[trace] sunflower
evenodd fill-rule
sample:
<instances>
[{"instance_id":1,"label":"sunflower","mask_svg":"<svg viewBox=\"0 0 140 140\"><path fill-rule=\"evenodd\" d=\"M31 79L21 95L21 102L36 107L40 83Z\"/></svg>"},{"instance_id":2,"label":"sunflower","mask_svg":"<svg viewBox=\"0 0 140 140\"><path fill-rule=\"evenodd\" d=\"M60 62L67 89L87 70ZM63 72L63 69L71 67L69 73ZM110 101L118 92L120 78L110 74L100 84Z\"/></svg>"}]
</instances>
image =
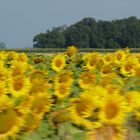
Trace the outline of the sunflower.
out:
<instances>
[{"instance_id":1,"label":"sunflower","mask_svg":"<svg viewBox=\"0 0 140 140\"><path fill-rule=\"evenodd\" d=\"M23 52L21 53L19 53L18 56L17 61L21 62L24 63L22 62L27 62L28 60L28 56Z\"/></svg>"},{"instance_id":2,"label":"sunflower","mask_svg":"<svg viewBox=\"0 0 140 140\"><path fill-rule=\"evenodd\" d=\"M113 63L112 59L113 61L113 54L109 53L108 53L104 55L103 55L102 59L104 63L104 65L109 65Z\"/></svg>"},{"instance_id":3,"label":"sunflower","mask_svg":"<svg viewBox=\"0 0 140 140\"><path fill-rule=\"evenodd\" d=\"M93 121L90 121L98 118L96 118L98 115L97 116L98 112L97 110L97 112L95 111L99 108L100 104L100 101L98 97L93 95L94 94L91 94L87 91L85 91L85 92L81 94L79 98L73 98L71 99L71 103L69 109L69 110L71 117L72 121L74 124L86 127L87 129L91 129L96 127L97 123ZM99 124L98 125L99 127Z\"/></svg>"},{"instance_id":4,"label":"sunflower","mask_svg":"<svg viewBox=\"0 0 140 140\"><path fill-rule=\"evenodd\" d=\"M49 112L50 108L52 102L51 97L50 95L46 93L42 94L43 93L40 93L36 94L34 97L33 95L32 105L31 109L33 113L37 115L42 117L44 113Z\"/></svg>"},{"instance_id":5,"label":"sunflower","mask_svg":"<svg viewBox=\"0 0 140 140\"><path fill-rule=\"evenodd\" d=\"M85 71L87 72L84 72L80 74L78 82L80 87L84 89L88 89L88 88L92 87L94 81L95 75L94 76L93 72Z\"/></svg>"},{"instance_id":6,"label":"sunflower","mask_svg":"<svg viewBox=\"0 0 140 140\"><path fill-rule=\"evenodd\" d=\"M4 96L1 96L0 101L0 138L1 140L5 140L6 138L11 137L15 138L17 134L18 133L19 133L21 128L24 124L24 119L19 115L18 111L15 106L14 108L14 103L12 101L9 97L5 95L6 96L2 95Z\"/></svg>"},{"instance_id":7,"label":"sunflower","mask_svg":"<svg viewBox=\"0 0 140 140\"><path fill-rule=\"evenodd\" d=\"M34 115L31 111L30 114L29 112L25 119L25 123L23 127L21 128L22 132L30 132L38 128L41 122L41 119L36 116L38 115Z\"/></svg>"},{"instance_id":8,"label":"sunflower","mask_svg":"<svg viewBox=\"0 0 140 140\"><path fill-rule=\"evenodd\" d=\"M4 62L0 60L0 82L5 82L6 80L7 70L4 66Z\"/></svg>"},{"instance_id":9,"label":"sunflower","mask_svg":"<svg viewBox=\"0 0 140 140\"><path fill-rule=\"evenodd\" d=\"M67 55L71 57L72 56L74 56L77 52L78 51L77 47L73 46L69 46L67 51Z\"/></svg>"},{"instance_id":10,"label":"sunflower","mask_svg":"<svg viewBox=\"0 0 140 140\"><path fill-rule=\"evenodd\" d=\"M138 77L139 79L140 75L140 66L136 65L134 69L134 76Z\"/></svg>"},{"instance_id":11,"label":"sunflower","mask_svg":"<svg viewBox=\"0 0 140 140\"><path fill-rule=\"evenodd\" d=\"M28 103L28 107L30 107L30 112L26 115L25 120L25 124L23 128L22 129L23 131L28 132L33 130L37 128L37 126L38 128L43 118L45 113L50 111L51 103L52 105L52 100L51 100L49 95L44 93L45 94L39 93L34 96L30 96L32 97L28 100L27 105ZM26 104L26 101L25 102Z\"/></svg>"},{"instance_id":12,"label":"sunflower","mask_svg":"<svg viewBox=\"0 0 140 140\"><path fill-rule=\"evenodd\" d=\"M129 109L132 111L137 109L140 108L140 95L138 91L130 91L126 92L124 96L129 106Z\"/></svg>"},{"instance_id":13,"label":"sunflower","mask_svg":"<svg viewBox=\"0 0 140 140\"><path fill-rule=\"evenodd\" d=\"M119 50L115 52L113 56L114 60L113 58L114 63L118 64L119 65L126 60L127 56L128 55L124 52L126 51L120 50Z\"/></svg>"},{"instance_id":14,"label":"sunflower","mask_svg":"<svg viewBox=\"0 0 140 140\"><path fill-rule=\"evenodd\" d=\"M51 65L52 65L52 69L57 72L61 72L59 71L63 70L63 68L64 68L66 64L66 60L64 55L62 54L58 54L53 57Z\"/></svg>"},{"instance_id":15,"label":"sunflower","mask_svg":"<svg viewBox=\"0 0 140 140\"><path fill-rule=\"evenodd\" d=\"M7 57L7 53L4 51L0 51L0 60L5 61Z\"/></svg>"},{"instance_id":16,"label":"sunflower","mask_svg":"<svg viewBox=\"0 0 140 140\"><path fill-rule=\"evenodd\" d=\"M7 59L10 60L17 60L18 56L18 53L14 51L9 51L11 52L7 52Z\"/></svg>"},{"instance_id":17,"label":"sunflower","mask_svg":"<svg viewBox=\"0 0 140 140\"><path fill-rule=\"evenodd\" d=\"M29 79L26 77L22 76L18 76L18 77L13 78L15 79L11 78L9 80L8 85L9 89L8 87L9 91L9 93L15 97L18 97L28 94L29 90L30 90L30 86Z\"/></svg>"},{"instance_id":18,"label":"sunflower","mask_svg":"<svg viewBox=\"0 0 140 140\"><path fill-rule=\"evenodd\" d=\"M73 81L73 76L72 78L73 74L72 76L72 71L68 70L70 71L66 70L68 71L63 71L59 73L55 76L54 82L57 84L62 84L63 83L69 86L71 85Z\"/></svg>"},{"instance_id":19,"label":"sunflower","mask_svg":"<svg viewBox=\"0 0 140 140\"><path fill-rule=\"evenodd\" d=\"M86 57L84 57L85 66L83 67L89 70L93 70L97 67L96 66L100 59L100 54L98 53L93 53L86 55Z\"/></svg>"},{"instance_id":20,"label":"sunflower","mask_svg":"<svg viewBox=\"0 0 140 140\"><path fill-rule=\"evenodd\" d=\"M43 84L47 81L46 80L47 73L43 71L39 70L34 70L30 75L30 82L34 85Z\"/></svg>"},{"instance_id":21,"label":"sunflower","mask_svg":"<svg viewBox=\"0 0 140 140\"><path fill-rule=\"evenodd\" d=\"M28 65L26 64L28 63L21 62L23 63L19 63L18 61L14 61L11 63L11 67L9 68L8 69L8 73L7 71L8 77L13 77L13 78L17 76L23 75L27 70Z\"/></svg>"},{"instance_id":22,"label":"sunflower","mask_svg":"<svg viewBox=\"0 0 140 140\"><path fill-rule=\"evenodd\" d=\"M101 73L103 76L108 74L109 76L111 73L115 73L115 70L113 66L111 65L106 65L102 67L101 72Z\"/></svg>"},{"instance_id":23,"label":"sunflower","mask_svg":"<svg viewBox=\"0 0 140 140\"><path fill-rule=\"evenodd\" d=\"M118 94L116 94L110 95L112 94L108 95L107 94L106 98L103 99L102 102L101 110L99 114L99 117L102 122L106 124L121 124L122 126L123 122L124 124L125 118L129 110L128 108L128 104L126 102L124 97Z\"/></svg>"},{"instance_id":24,"label":"sunflower","mask_svg":"<svg viewBox=\"0 0 140 140\"><path fill-rule=\"evenodd\" d=\"M56 95L58 99L63 99L69 96L67 95L70 95L70 87L66 85L68 84L63 83L61 84L56 84L54 90L55 90L54 95Z\"/></svg>"},{"instance_id":25,"label":"sunflower","mask_svg":"<svg viewBox=\"0 0 140 140\"><path fill-rule=\"evenodd\" d=\"M135 72L135 63L134 62L130 60L126 60L121 66L120 73L126 76L130 76L128 75L133 76L134 76Z\"/></svg>"}]
</instances>

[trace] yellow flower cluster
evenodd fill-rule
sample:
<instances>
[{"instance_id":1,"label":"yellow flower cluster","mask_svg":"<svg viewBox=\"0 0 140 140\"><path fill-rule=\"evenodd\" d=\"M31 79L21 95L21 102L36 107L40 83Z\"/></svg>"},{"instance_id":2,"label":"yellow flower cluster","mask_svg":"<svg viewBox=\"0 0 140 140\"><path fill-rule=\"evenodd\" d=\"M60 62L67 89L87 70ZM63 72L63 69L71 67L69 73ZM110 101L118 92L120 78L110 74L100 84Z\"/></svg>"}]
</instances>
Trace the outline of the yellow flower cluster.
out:
<instances>
[{"instance_id":1,"label":"yellow flower cluster","mask_svg":"<svg viewBox=\"0 0 140 140\"><path fill-rule=\"evenodd\" d=\"M40 124L46 113L49 115L48 121L53 129L57 129L61 125L68 122L78 127L87 134L87 140L124 140L127 133L127 128L129 124L129 118L133 118L138 123L140 123L140 54L133 54L129 52L129 49L119 50L113 53L104 54L95 52L79 54L77 48L73 46L70 46L67 51L61 54L46 55L31 55L27 56L25 53L7 52L0 52L0 127L0 140L4 140L8 137L16 138L17 134L29 132L35 130Z\"/></svg>"}]
</instances>

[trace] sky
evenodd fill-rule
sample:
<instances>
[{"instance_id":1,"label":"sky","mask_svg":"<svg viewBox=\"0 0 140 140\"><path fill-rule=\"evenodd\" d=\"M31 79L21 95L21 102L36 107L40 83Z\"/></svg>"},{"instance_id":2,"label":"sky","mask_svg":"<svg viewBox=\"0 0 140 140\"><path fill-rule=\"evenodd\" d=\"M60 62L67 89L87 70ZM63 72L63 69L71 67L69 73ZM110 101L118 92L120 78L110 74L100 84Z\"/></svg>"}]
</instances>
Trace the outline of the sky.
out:
<instances>
[{"instance_id":1,"label":"sky","mask_svg":"<svg viewBox=\"0 0 140 140\"><path fill-rule=\"evenodd\" d=\"M21 48L32 47L33 45L33 37L38 34L54 27L65 25L69 26L70 25L75 23L86 17L92 17L96 19L97 20L110 20L126 18L131 16L135 16L140 19L140 0L0 0L0 42L5 42L7 48Z\"/></svg>"}]
</instances>

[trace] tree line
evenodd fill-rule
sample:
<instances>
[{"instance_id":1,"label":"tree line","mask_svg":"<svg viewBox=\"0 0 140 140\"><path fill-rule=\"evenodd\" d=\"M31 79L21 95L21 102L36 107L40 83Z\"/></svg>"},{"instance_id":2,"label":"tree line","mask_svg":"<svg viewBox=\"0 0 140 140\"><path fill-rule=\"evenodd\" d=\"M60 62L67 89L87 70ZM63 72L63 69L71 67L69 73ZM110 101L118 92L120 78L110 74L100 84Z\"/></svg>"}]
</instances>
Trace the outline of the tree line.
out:
<instances>
[{"instance_id":1,"label":"tree line","mask_svg":"<svg viewBox=\"0 0 140 140\"><path fill-rule=\"evenodd\" d=\"M48 30L44 33L40 33L33 37L33 47L36 48L65 48L72 45L76 46L79 48L123 48L127 47L134 48L140 48L140 20L136 17L131 17L109 21L99 20L97 21L93 18L87 17L89 18L85 18L78 22L74 24L67 27L66 25L58 27L53 27L52 29Z\"/></svg>"}]
</instances>

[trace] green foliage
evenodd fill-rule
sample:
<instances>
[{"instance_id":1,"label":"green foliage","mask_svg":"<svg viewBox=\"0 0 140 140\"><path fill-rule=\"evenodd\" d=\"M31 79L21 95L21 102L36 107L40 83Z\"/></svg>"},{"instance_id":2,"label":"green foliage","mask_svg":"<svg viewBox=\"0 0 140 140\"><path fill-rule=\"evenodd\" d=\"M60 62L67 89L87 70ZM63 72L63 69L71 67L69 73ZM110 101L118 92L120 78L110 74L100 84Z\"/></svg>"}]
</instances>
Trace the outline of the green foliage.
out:
<instances>
[{"instance_id":1,"label":"green foliage","mask_svg":"<svg viewBox=\"0 0 140 140\"><path fill-rule=\"evenodd\" d=\"M41 33L35 36L33 40L34 44L33 47L36 48L66 48L67 46L74 45L78 47L79 48L126 48L124 47L128 46L131 48L139 48L140 46L140 20L135 17L128 17L130 18L119 19L121 20L103 21L101 20L97 21L93 18L85 18L78 22L68 27L65 26L52 28L53 29L49 30L45 33Z\"/></svg>"}]
</instances>

